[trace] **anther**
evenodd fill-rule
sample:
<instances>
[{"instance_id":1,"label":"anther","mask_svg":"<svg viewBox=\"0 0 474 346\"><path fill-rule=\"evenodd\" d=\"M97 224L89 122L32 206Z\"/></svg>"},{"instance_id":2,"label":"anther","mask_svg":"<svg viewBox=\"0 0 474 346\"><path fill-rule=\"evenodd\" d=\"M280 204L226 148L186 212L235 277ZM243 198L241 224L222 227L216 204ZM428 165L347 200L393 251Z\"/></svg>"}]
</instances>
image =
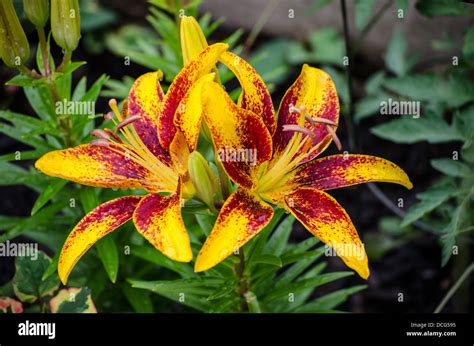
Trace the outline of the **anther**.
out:
<instances>
[{"instance_id":1,"label":"anther","mask_svg":"<svg viewBox=\"0 0 474 346\"><path fill-rule=\"evenodd\" d=\"M91 135L99 138L102 139L108 140L110 137L104 130L98 129L96 129L91 132Z\"/></svg>"},{"instance_id":2,"label":"anther","mask_svg":"<svg viewBox=\"0 0 474 346\"><path fill-rule=\"evenodd\" d=\"M111 130L107 128L105 128L104 131L117 142L119 143L123 143L122 139Z\"/></svg>"},{"instance_id":3,"label":"anther","mask_svg":"<svg viewBox=\"0 0 474 346\"><path fill-rule=\"evenodd\" d=\"M336 146L339 149L337 150L342 150L342 145L340 141L332 127L330 125L326 125L326 128L329 133L332 137Z\"/></svg>"},{"instance_id":4,"label":"anther","mask_svg":"<svg viewBox=\"0 0 474 346\"><path fill-rule=\"evenodd\" d=\"M305 113L305 118L312 126L316 126L318 122L319 123L323 123L324 124L336 126L337 124L331 120L319 117L311 117L309 114Z\"/></svg>"},{"instance_id":5,"label":"anther","mask_svg":"<svg viewBox=\"0 0 474 346\"><path fill-rule=\"evenodd\" d=\"M104 114L104 117L105 121L109 121L115 118L114 117L114 116L112 112L107 112L109 113Z\"/></svg>"},{"instance_id":6,"label":"anther","mask_svg":"<svg viewBox=\"0 0 474 346\"><path fill-rule=\"evenodd\" d=\"M90 142L91 147L92 146L96 146L107 147L109 146L109 142L105 139L98 139Z\"/></svg>"},{"instance_id":7,"label":"anther","mask_svg":"<svg viewBox=\"0 0 474 346\"><path fill-rule=\"evenodd\" d=\"M316 137L314 133L309 129L305 127L299 126L300 125L286 124L288 125L283 125L283 131L299 132L305 134L311 138L311 139L316 140Z\"/></svg>"},{"instance_id":8,"label":"anther","mask_svg":"<svg viewBox=\"0 0 474 346\"><path fill-rule=\"evenodd\" d=\"M117 125L115 128L115 130L116 132L122 128L142 118L138 115L134 115L129 117L128 117L118 124Z\"/></svg>"}]
</instances>

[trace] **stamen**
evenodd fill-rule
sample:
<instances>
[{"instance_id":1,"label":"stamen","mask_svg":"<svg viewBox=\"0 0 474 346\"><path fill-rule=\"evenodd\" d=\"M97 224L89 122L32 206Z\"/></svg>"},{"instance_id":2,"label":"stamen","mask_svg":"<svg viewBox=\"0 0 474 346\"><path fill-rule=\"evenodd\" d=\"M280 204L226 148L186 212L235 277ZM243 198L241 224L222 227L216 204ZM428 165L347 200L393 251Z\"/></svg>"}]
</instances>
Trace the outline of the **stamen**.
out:
<instances>
[{"instance_id":1,"label":"stamen","mask_svg":"<svg viewBox=\"0 0 474 346\"><path fill-rule=\"evenodd\" d=\"M342 145L340 141L332 127L330 125L326 125L326 128L329 133L332 137L335 144L339 151L342 150Z\"/></svg>"},{"instance_id":2,"label":"stamen","mask_svg":"<svg viewBox=\"0 0 474 346\"><path fill-rule=\"evenodd\" d=\"M119 121L119 122L123 120L123 118L119 110L117 102L115 99L111 99L110 101L109 99L109 106L112 110L115 115Z\"/></svg>"},{"instance_id":3,"label":"stamen","mask_svg":"<svg viewBox=\"0 0 474 346\"><path fill-rule=\"evenodd\" d=\"M116 132L126 126L142 118L138 115L134 115L129 117L128 117L119 123L115 128L115 130Z\"/></svg>"},{"instance_id":4,"label":"stamen","mask_svg":"<svg viewBox=\"0 0 474 346\"><path fill-rule=\"evenodd\" d=\"M114 116L112 112L107 112L109 113L104 114L104 117L105 121L109 121L114 119Z\"/></svg>"},{"instance_id":5,"label":"stamen","mask_svg":"<svg viewBox=\"0 0 474 346\"><path fill-rule=\"evenodd\" d=\"M98 139L90 142L91 147L92 146L96 146L107 147L109 146L109 142L105 139Z\"/></svg>"},{"instance_id":6,"label":"stamen","mask_svg":"<svg viewBox=\"0 0 474 346\"><path fill-rule=\"evenodd\" d=\"M96 129L91 132L92 137L93 136L98 137L98 138L107 140L111 138L110 137L104 130L98 129Z\"/></svg>"},{"instance_id":7,"label":"stamen","mask_svg":"<svg viewBox=\"0 0 474 346\"><path fill-rule=\"evenodd\" d=\"M321 123L335 126L337 125L336 123L328 119L323 118L319 117L311 117L309 114L305 113L305 118L312 126L316 126L318 124L316 123Z\"/></svg>"},{"instance_id":8,"label":"stamen","mask_svg":"<svg viewBox=\"0 0 474 346\"><path fill-rule=\"evenodd\" d=\"M111 130L107 128L105 128L104 131L111 137L116 141L120 143L123 143L122 139Z\"/></svg>"},{"instance_id":9,"label":"stamen","mask_svg":"<svg viewBox=\"0 0 474 346\"><path fill-rule=\"evenodd\" d=\"M287 131L298 132L305 134L313 139L316 139L316 137L313 132L309 129L305 127L299 126L300 125L286 124L288 125L283 125L283 131Z\"/></svg>"},{"instance_id":10,"label":"stamen","mask_svg":"<svg viewBox=\"0 0 474 346\"><path fill-rule=\"evenodd\" d=\"M300 114L306 111L306 107L303 105L299 107L297 107L292 104L290 104L289 111L292 112L296 112Z\"/></svg>"}]
</instances>

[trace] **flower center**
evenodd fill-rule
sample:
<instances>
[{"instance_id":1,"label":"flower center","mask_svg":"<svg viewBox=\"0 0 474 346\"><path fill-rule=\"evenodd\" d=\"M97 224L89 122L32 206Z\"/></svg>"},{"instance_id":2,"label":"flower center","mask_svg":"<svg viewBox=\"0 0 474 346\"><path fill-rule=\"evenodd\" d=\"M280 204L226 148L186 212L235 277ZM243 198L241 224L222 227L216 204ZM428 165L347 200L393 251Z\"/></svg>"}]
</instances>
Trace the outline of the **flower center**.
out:
<instances>
[{"instance_id":1,"label":"flower center","mask_svg":"<svg viewBox=\"0 0 474 346\"><path fill-rule=\"evenodd\" d=\"M94 130L91 134L99 139L90 142L91 145L106 146L112 151L124 156L126 159L130 159L146 169L156 178L155 182L151 181L147 181L147 186L154 187L159 190L166 186L168 191L174 191L178 180L178 176L174 170L160 161L148 148L141 139L133 126L128 126L142 118L138 115L127 115L128 108L127 101L124 101L123 110L123 115L119 110L116 99L110 99L109 104L112 111L104 115L105 120L112 120L115 125L114 131L107 128L103 130L99 129Z\"/></svg>"},{"instance_id":2,"label":"flower center","mask_svg":"<svg viewBox=\"0 0 474 346\"><path fill-rule=\"evenodd\" d=\"M282 153L275 158L264 168L257 186L256 191L263 193L281 188L289 178L289 173L302 163L319 148L319 145L313 145L313 140L317 139L313 129L319 124L323 124L333 139L338 149L341 150L341 143L336 134L334 128L337 124L330 120L318 117L311 117L306 111L306 107L302 105L298 107L290 105L290 112L299 114L298 124L289 124L283 125L283 131L294 133Z\"/></svg>"}]
</instances>

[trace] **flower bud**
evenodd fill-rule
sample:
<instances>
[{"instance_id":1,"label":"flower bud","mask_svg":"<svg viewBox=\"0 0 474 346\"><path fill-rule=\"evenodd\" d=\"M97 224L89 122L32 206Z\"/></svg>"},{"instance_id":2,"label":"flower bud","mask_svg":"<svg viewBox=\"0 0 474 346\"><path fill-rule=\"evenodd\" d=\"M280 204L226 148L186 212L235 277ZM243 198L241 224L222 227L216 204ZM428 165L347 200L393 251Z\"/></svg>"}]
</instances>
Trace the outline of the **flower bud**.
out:
<instances>
[{"instance_id":1,"label":"flower bud","mask_svg":"<svg viewBox=\"0 0 474 346\"><path fill-rule=\"evenodd\" d=\"M190 177L195 187L196 191L195 196L201 200L212 209L214 209L214 202L218 194L220 193L219 184L216 176L206 160L199 152L195 151L189 155L188 164L188 169Z\"/></svg>"},{"instance_id":2,"label":"flower bud","mask_svg":"<svg viewBox=\"0 0 474 346\"><path fill-rule=\"evenodd\" d=\"M48 20L49 16L49 0L23 0L24 11L27 17L35 26L39 28L43 28Z\"/></svg>"},{"instance_id":3,"label":"flower bud","mask_svg":"<svg viewBox=\"0 0 474 346\"><path fill-rule=\"evenodd\" d=\"M199 24L194 17L190 16L184 16L181 18L180 29L180 38L184 65L188 64L191 60L197 56L201 51L208 47L208 43L207 42L204 34Z\"/></svg>"},{"instance_id":4,"label":"flower bud","mask_svg":"<svg viewBox=\"0 0 474 346\"><path fill-rule=\"evenodd\" d=\"M80 13L78 0L51 0L51 27L53 36L55 41L60 47L69 52L74 51L77 47L81 36L80 29Z\"/></svg>"},{"instance_id":5,"label":"flower bud","mask_svg":"<svg viewBox=\"0 0 474 346\"><path fill-rule=\"evenodd\" d=\"M28 58L30 53L29 43L28 42L24 31L17 16L13 5L12 0L0 0L0 56L6 65L13 68L18 67L24 64Z\"/></svg>"}]
</instances>

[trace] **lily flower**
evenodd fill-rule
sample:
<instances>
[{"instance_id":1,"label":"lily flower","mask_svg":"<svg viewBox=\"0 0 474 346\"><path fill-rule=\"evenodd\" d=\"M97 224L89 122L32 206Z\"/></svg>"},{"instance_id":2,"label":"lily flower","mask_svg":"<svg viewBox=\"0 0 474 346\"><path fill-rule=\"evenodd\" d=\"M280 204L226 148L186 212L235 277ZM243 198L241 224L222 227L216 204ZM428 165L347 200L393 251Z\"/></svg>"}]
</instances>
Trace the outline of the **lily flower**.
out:
<instances>
[{"instance_id":1,"label":"lily flower","mask_svg":"<svg viewBox=\"0 0 474 346\"><path fill-rule=\"evenodd\" d=\"M238 187L223 204L213 229L199 253L195 266L197 272L208 270L222 261L259 233L271 221L274 211L272 204L285 209L296 217L309 232L334 249L346 264L365 279L369 276L368 260L364 247L350 218L341 205L325 191L368 182L387 182L400 184L411 190L412 184L404 171L392 162L375 156L348 154L328 156L316 159L333 140L339 148L341 143L335 134L339 118L339 102L335 86L330 76L322 70L304 65L300 75L284 96L280 105L276 122L271 98L263 80L247 62L230 52L224 52L220 58L234 73L238 78L243 90L237 106L219 84L210 81L203 86L202 107L205 120L210 130L215 148L228 175Z\"/></svg>"},{"instance_id":2,"label":"lily flower","mask_svg":"<svg viewBox=\"0 0 474 346\"><path fill-rule=\"evenodd\" d=\"M202 84L213 80L214 76L209 72L221 54L228 46L224 44L215 44L203 50L197 57L184 67L171 84L165 96L159 82L162 75L161 71L144 74L136 80L120 112L115 99L109 102L112 112L105 116L106 120L113 120L115 124L115 132L109 129L95 130L91 134L99 138L90 143L64 150L58 150L46 154L35 163L36 168L46 174L89 186L130 189L143 189L150 193L145 196L128 196L115 199L98 206L83 218L72 231L64 243L58 262L58 271L61 281L65 284L72 269L84 253L100 239L132 218L138 232L167 257L180 262L189 262L192 258L190 243L181 215L181 198L189 198L194 195L195 189L187 171L189 154L196 146L197 137L194 142L187 142L182 133L174 127L173 121L175 112L200 112L200 98ZM157 192L166 192L170 195L161 195Z\"/></svg>"}]
</instances>

